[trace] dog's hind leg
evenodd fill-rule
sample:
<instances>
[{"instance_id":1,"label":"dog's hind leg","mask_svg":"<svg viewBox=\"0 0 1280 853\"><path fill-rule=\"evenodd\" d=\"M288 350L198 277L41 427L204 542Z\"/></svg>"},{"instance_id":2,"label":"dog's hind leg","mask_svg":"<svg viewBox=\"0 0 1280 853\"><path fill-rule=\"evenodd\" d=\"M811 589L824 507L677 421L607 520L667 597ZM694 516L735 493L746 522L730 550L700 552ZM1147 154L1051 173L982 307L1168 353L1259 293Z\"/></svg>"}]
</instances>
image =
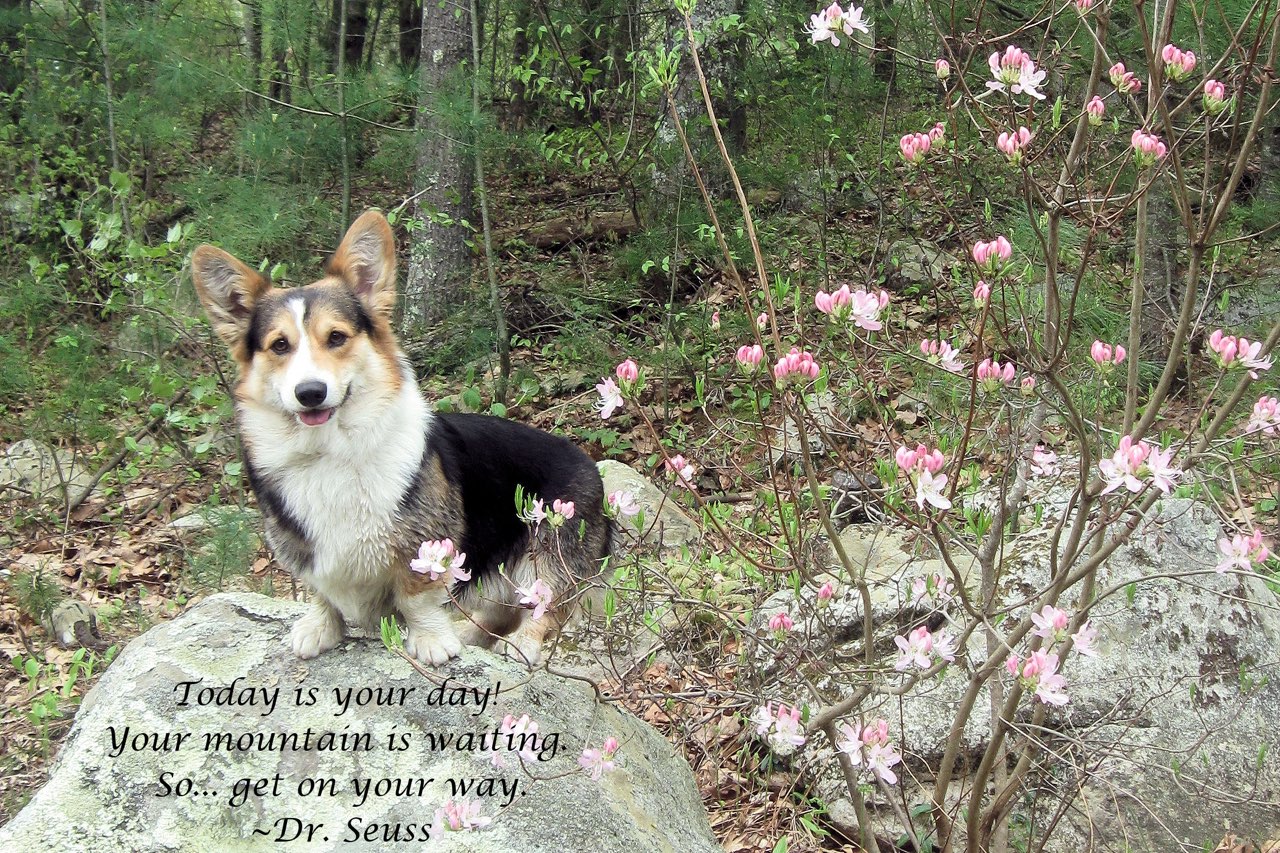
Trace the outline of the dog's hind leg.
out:
<instances>
[{"instance_id":1,"label":"dog's hind leg","mask_svg":"<svg viewBox=\"0 0 1280 853\"><path fill-rule=\"evenodd\" d=\"M345 634L345 624L342 614L325 598L317 594L312 609L295 623L290 633L291 646L296 656L303 659L313 658L334 647L342 640Z\"/></svg>"}]
</instances>

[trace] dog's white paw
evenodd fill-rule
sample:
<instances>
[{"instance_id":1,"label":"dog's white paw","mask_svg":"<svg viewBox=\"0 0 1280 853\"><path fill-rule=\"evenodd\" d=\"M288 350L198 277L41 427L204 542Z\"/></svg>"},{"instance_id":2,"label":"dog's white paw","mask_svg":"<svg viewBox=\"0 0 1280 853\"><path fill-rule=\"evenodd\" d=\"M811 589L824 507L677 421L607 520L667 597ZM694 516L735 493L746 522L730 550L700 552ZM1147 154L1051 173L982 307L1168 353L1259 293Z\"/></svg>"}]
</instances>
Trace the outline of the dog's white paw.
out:
<instances>
[{"instance_id":1,"label":"dog's white paw","mask_svg":"<svg viewBox=\"0 0 1280 853\"><path fill-rule=\"evenodd\" d=\"M459 655L462 649L462 642L451 629L442 631L410 626L404 642L405 651L421 663L439 666L445 664L450 659Z\"/></svg>"},{"instance_id":2,"label":"dog's white paw","mask_svg":"<svg viewBox=\"0 0 1280 853\"><path fill-rule=\"evenodd\" d=\"M323 605L317 605L295 623L290 634L291 645L296 656L303 659L313 658L336 646L344 637L344 626L342 618L333 608Z\"/></svg>"}]
</instances>

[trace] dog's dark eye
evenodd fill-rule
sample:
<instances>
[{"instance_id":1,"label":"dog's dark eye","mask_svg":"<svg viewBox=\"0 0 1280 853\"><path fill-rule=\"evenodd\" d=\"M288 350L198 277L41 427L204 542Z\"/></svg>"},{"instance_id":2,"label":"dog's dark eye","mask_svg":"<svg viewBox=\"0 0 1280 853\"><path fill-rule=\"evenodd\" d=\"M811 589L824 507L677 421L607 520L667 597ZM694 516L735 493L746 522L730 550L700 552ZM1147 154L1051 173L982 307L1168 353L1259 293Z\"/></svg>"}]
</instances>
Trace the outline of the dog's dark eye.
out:
<instances>
[{"instance_id":1,"label":"dog's dark eye","mask_svg":"<svg viewBox=\"0 0 1280 853\"><path fill-rule=\"evenodd\" d=\"M278 355L282 355L287 354L290 350L290 346L288 340L282 337L274 341L270 347L271 351Z\"/></svg>"},{"instance_id":2,"label":"dog's dark eye","mask_svg":"<svg viewBox=\"0 0 1280 853\"><path fill-rule=\"evenodd\" d=\"M329 348L337 348L343 345L349 337L340 331L335 330L329 335L327 344Z\"/></svg>"}]
</instances>

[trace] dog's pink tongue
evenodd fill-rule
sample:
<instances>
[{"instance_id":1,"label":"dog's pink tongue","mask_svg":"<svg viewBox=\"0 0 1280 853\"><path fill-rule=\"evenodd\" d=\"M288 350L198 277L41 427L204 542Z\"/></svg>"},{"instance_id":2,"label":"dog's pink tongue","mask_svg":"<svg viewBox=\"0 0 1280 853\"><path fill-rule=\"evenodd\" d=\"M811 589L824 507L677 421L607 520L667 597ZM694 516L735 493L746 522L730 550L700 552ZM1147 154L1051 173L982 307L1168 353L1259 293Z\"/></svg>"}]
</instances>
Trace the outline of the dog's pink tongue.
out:
<instances>
[{"instance_id":1,"label":"dog's pink tongue","mask_svg":"<svg viewBox=\"0 0 1280 853\"><path fill-rule=\"evenodd\" d=\"M318 426L327 422L332 415L333 409L321 409L317 410L302 411L298 415L299 419L305 424L311 426Z\"/></svg>"}]
</instances>

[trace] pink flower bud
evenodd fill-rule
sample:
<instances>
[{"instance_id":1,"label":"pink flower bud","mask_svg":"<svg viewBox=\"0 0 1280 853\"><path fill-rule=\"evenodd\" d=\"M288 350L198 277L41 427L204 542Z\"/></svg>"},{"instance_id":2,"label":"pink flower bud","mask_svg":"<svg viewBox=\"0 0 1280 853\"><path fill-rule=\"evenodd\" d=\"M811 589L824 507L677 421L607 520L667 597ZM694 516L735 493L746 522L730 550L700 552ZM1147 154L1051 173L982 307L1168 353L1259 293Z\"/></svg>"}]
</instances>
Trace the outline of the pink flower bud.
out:
<instances>
[{"instance_id":1,"label":"pink flower bud","mask_svg":"<svg viewBox=\"0 0 1280 853\"><path fill-rule=\"evenodd\" d=\"M1206 112L1211 115L1216 115L1224 111L1229 106L1224 83L1214 79L1209 79L1204 83L1203 105Z\"/></svg>"},{"instance_id":2,"label":"pink flower bud","mask_svg":"<svg viewBox=\"0 0 1280 853\"><path fill-rule=\"evenodd\" d=\"M763 358L763 349L759 344L753 345L743 345L737 351L736 356L736 360L739 366L747 373L752 373L757 369Z\"/></svg>"},{"instance_id":3,"label":"pink flower bud","mask_svg":"<svg viewBox=\"0 0 1280 853\"><path fill-rule=\"evenodd\" d=\"M1109 78L1113 86L1123 94L1135 94L1141 90L1142 85L1132 72L1127 72L1123 63L1118 62L1109 69Z\"/></svg>"},{"instance_id":4,"label":"pink flower bud","mask_svg":"<svg viewBox=\"0 0 1280 853\"><path fill-rule=\"evenodd\" d=\"M1195 54L1190 51L1183 51L1172 44L1166 44L1161 53L1165 65L1165 73L1168 78L1176 82L1184 80L1193 72L1197 62Z\"/></svg>"},{"instance_id":5,"label":"pink flower bud","mask_svg":"<svg viewBox=\"0 0 1280 853\"><path fill-rule=\"evenodd\" d=\"M780 612L771 617L768 624L771 631L782 632L790 631L795 625L788 613Z\"/></svg>"},{"instance_id":6,"label":"pink flower bud","mask_svg":"<svg viewBox=\"0 0 1280 853\"><path fill-rule=\"evenodd\" d=\"M1088 121L1090 125L1096 127L1101 125L1105 114L1105 103L1100 97L1094 96L1086 105L1085 110L1088 116Z\"/></svg>"},{"instance_id":7,"label":"pink flower bud","mask_svg":"<svg viewBox=\"0 0 1280 853\"><path fill-rule=\"evenodd\" d=\"M712 331L718 331L721 326L719 310L715 310L712 314L710 322L710 327Z\"/></svg>"},{"instance_id":8,"label":"pink flower bud","mask_svg":"<svg viewBox=\"0 0 1280 853\"><path fill-rule=\"evenodd\" d=\"M980 308L985 306L989 300L991 292L991 288L985 281L979 280L976 285L973 292L973 297L975 306Z\"/></svg>"},{"instance_id":9,"label":"pink flower bud","mask_svg":"<svg viewBox=\"0 0 1280 853\"><path fill-rule=\"evenodd\" d=\"M768 326L769 317L767 312L761 312L756 319L756 324L759 330L766 330Z\"/></svg>"},{"instance_id":10,"label":"pink flower bud","mask_svg":"<svg viewBox=\"0 0 1280 853\"><path fill-rule=\"evenodd\" d=\"M638 376L638 366L633 360L628 358L616 366L615 371L617 377L625 383L634 383Z\"/></svg>"},{"instance_id":11,"label":"pink flower bud","mask_svg":"<svg viewBox=\"0 0 1280 853\"><path fill-rule=\"evenodd\" d=\"M900 152L908 165L916 165L922 161L932 145L932 141L929 135L921 133L903 135L900 140Z\"/></svg>"},{"instance_id":12,"label":"pink flower bud","mask_svg":"<svg viewBox=\"0 0 1280 853\"><path fill-rule=\"evenodd\" d=\"M1023 377L1020 383L1021 392L1025 396L1029 397L1034 396L1035 390L1037 386L1037 378L1031 374Z\"/></svg>"},{"instance_id":13,"label":"pink flower bud","mask_svg":"<svg viewBox=\"0 0 1280 853\"><path fill-rule=\"evenodd\" d=\"M1156 136L1139 129L1135 129L1131 137L1131 144L1135 153L1135 159L1140 167L1147 167L1153 165L1166 156L1167 150L1165 144Z\"/></svg>"},{"instance_id":14,"label":"pink flower bud","mask_svg":"<svg viewBox=\"0 0 1280 853\"><path fill-rule=\"evenodd\" d=\"M936 76L939 81L945 81L950 77L951 69L949 62L944 58L938 58L935 63L935 72Z\"/></svg>"},{"instance_id":15,"label":"pink flower bud","mask_svg":"<svg viewBox=\"0 0 1280 853\"><path fill-rule=\"evenodd\" d=\"M1094 4L1094 0L1075 0L1075 6L1079 14L1084 15L1088 13Z\"/></svg>"},{"instance_id":16,"label":"pink flower bud","mask_svg":"<svg viewBox=\"0 0 1280 853\"><path fill-rule=\"evenodd\" d=\"M1025 127L1021 127L1016 131L999 133L997 147L1009 160L1012 164L1017 165L1021 161L1023 152L1029 144L1033 136L1030 130Z\"/></svg>"}]
</instances>

